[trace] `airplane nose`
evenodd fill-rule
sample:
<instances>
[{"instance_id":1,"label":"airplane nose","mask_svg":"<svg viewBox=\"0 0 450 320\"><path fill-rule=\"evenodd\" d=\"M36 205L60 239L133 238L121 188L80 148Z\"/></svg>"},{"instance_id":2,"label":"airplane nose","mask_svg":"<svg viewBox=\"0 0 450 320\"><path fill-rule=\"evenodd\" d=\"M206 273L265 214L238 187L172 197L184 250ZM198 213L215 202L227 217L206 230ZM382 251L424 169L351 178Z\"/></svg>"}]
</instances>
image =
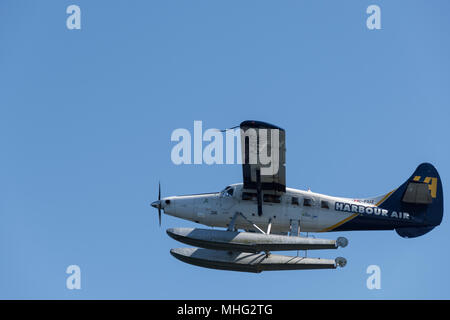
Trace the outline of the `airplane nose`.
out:
<instances>
[{"instance_id":1,"label":"airplane nose","mask_svg":"<svg viewBox=\"0 0 450 320\"><path fill-rule=\"evenodd\" d=\"M160 206L161 201L159 200L152 202L151 205L152 207L157 208Z\"/></svg>"}]
</instances>

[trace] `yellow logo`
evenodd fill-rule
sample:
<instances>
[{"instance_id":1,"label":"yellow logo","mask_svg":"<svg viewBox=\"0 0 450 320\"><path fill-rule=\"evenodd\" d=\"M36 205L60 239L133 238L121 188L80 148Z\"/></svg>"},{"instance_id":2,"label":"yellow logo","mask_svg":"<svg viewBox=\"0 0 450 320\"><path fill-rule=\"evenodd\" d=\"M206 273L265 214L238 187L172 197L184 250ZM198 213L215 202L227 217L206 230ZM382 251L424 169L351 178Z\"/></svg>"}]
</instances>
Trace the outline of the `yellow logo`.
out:
<instances>
[{"instance_id":1,"label":"yellow logo","mask_svg":"<svg viewBox=\"0 0 450 320\"><path fill-rule=\"evenodd\" d=\"M431 193L432 198L436 198L437 188L437 183L438 179L434 177L426 177L423 179L423 183L427 183L428 185L428 187ZM421 176L416 176L412 179L415 181L420 182L421 180Z\"/></svg>"}]
</instances>

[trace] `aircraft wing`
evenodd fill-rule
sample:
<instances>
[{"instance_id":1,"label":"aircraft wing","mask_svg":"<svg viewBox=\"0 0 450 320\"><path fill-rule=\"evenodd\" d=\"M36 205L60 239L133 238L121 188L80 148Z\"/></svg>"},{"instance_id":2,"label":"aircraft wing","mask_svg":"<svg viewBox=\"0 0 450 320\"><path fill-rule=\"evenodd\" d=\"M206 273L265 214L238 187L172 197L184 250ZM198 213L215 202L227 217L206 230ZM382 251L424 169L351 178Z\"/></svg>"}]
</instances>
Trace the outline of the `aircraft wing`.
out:
<instances>
[{"instance_id":1,"label":"aircraft wing","mask_svg":"<svg viewBox=\"0 0 450 320\"><path fill-rule=\"evenodd\" d=\"M286 191L285 153L285 130L281 128L265 122L248 120L240 123L242 165L244 189L249 189L271 191L266 193L280 194Z\"/></svg>"}]
</instances>

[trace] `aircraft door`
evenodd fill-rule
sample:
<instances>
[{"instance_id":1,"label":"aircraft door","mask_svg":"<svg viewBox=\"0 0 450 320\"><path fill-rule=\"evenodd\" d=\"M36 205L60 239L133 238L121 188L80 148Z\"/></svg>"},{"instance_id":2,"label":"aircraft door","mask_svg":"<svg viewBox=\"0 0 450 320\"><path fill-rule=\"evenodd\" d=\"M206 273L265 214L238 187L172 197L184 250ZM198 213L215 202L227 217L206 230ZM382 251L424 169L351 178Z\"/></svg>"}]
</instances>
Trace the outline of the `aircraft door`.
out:
<instances>
[{"instance_id":1,"label":"aircraft door","mask_svg":"<svg viewBox=\"0 0 450 320\"><path fill-rule=\"evenodd\" d=\"M318 211L317 206L319 202L317 198L315 197L306 195L302 200L301 208L300 213L300 221L301 227L302 227L308 230L313 230L317 227L318 223Z\"/></svg>"}]
</instances>

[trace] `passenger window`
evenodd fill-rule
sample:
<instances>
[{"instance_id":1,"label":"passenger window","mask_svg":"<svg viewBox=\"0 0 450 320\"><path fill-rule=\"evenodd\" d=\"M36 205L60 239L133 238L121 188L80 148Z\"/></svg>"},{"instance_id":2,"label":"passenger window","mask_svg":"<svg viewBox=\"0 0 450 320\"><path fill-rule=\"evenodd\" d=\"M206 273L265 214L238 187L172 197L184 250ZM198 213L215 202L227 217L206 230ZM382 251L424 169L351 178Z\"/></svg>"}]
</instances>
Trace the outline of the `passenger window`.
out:
<instances>
[{"instance_id":1,"label":"passenger window","mask_svg":"<svg viewBox=\"0 0 450 320\"><path fill-rule=\"evenodd\" d=\"M292 199L291 204L294 205L299 205L298 197L292 197Z\"/></svg>"},{"instance_id":2,"label":"passenger window","mask_svg":"<svg viewBox=\"0 0 450 320\"><path fill-rule=\"evenodd\" d=\"M323 201L322 199L321 204L321 208L325 209L329 209L329 205L327 201Z\"/></svg>"},{"instance_id":3,"label":"passenger window","mask_svg":"<svg viewBox=\"0 0 450 320\"><path fill-rule=\"evenodd\" d=\"M304 198L303 205L303 206L310 207L312 206L312 199L308 198Z\"/></svg>"}]
</instances>

